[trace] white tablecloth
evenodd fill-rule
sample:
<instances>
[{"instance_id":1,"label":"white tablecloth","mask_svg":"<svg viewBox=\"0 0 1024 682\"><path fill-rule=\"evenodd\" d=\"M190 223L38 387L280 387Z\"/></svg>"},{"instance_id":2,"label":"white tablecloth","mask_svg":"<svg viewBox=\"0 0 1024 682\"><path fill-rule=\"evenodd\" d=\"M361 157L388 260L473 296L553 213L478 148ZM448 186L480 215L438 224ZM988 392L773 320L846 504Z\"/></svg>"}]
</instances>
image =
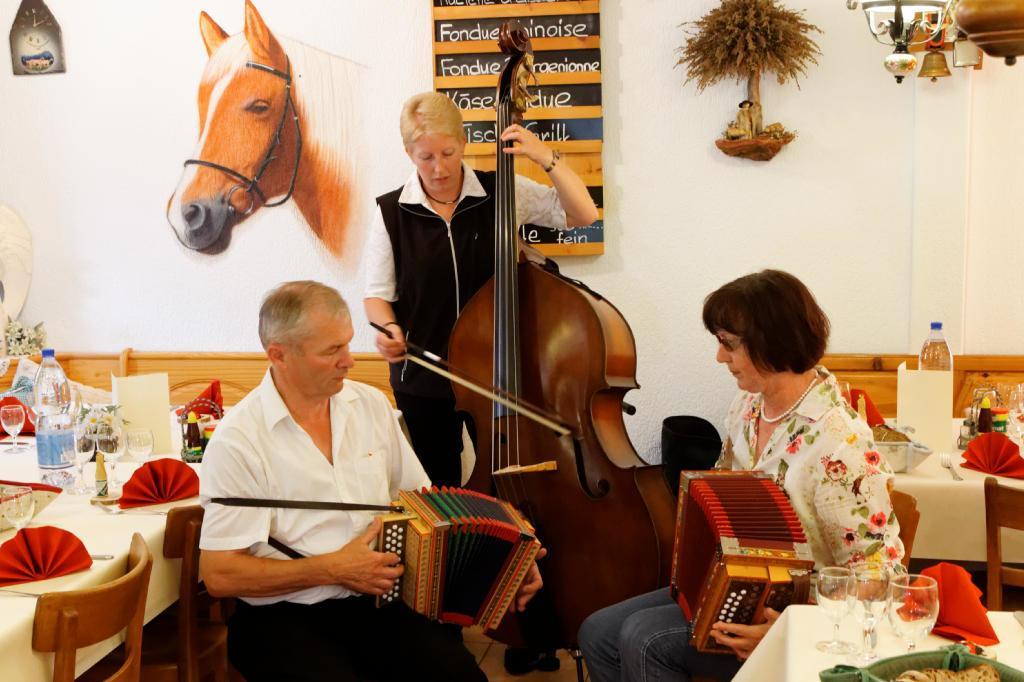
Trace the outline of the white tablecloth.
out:
<instances>
[{"instance_id":1,"label":"white tablecloth","mask_svg":"<svg viewBox=\"0 0 1024 682\"><path fill-rule=\"evenodd\" d=\"M792 606L787 608L734 678L735 682L777 682L795 681L806 682L817 680L819 672L842 663L848 663L847 657L819 652L815 646L816 642L830 638L832 631L831 621L816 606ZM991 612L989 617L1001 643L987 649L1002 663L1024 670L1024 629L1009 612ZM877 653L882 658L905 653L905 647L895 635L886 620L878 625ZM860 643L859 623L849 615L841 625L840 636L847 641ZM917 649L922 651L948 645L952 641L930 635Z\"/></svg>"},{"instance_id":2,"label":"white tablecloth","mask_svg":"<svg viewBox=\"0 0 1024 682\"><path fill-rule=\"evenodd\" d=\"M114 560L95 560L88 570L54 579L12 586L11 589L40 593L93 587L124 575L132 533L139 532L145 538L154 559L147 599L146 620L150 620L178 599L181 560L165 560L162 551L166 516L128 513L112 515L89 504L89 495L76 496L64 492L32 520L31 526L53 525L68 530L80 538L90 554L113 554ZM34 682L52 679L53 655L32 651L31 641L36 599L6 594L0 589L0 680L7 682ZM0 449L0 480L39 481L39 475L33 450L12 455ZM106 641L79 651L76 663L76 675L82 673L119 644L122 638L112 638ZM122 483L140 464L123 460L116 466ZM181 505L196 504L199 498L143 508L149 510L162 510ZM0 543L12 538L13 530L0 532ZM87 464L86 475L91 483L95 465Z\"/></svg>"},{"instance_id":3,"label":"white tablecloth","mask_svg":"<svg viewBox=\"0 0 1024 682\"><path fill-rule=\"evenodd\" d=\"M912 558L984 562L986 558L985 511L983 483L987 474L957 466L957 471L964 480L956 482L948 471L942 467L937 453L927 458L920 466L908 473L896 474L895 488L916 497L921 518L914 542ZM1024 531L1003 530L1003 560L1008 563L1024 562ZM997 477L1000 484L1024 489L1024 480ZM951 457L955 466L962 462L960 452L952 452Z\"/></svg>"}]
</instances>

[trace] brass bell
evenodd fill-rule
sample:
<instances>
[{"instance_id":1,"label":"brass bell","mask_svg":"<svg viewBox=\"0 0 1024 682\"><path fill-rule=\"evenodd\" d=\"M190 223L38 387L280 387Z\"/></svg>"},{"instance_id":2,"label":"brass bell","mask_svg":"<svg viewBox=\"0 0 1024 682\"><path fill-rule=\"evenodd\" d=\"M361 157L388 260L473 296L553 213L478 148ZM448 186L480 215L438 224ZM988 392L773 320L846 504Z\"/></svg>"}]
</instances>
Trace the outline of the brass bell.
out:
<instances>
[{"instance_id":1,"label":"brass bell","mask_svg":"<svg viewBox=\"0 0 1024 682\"><path fill-rule=\"evenodd\" d=\"M919 78L930 78L932 82L936 82L938 77L947 77L951 75L944 52L940 50L929 50L923 59L921 68L918 75Z\"/></svg>"}]
</instances>

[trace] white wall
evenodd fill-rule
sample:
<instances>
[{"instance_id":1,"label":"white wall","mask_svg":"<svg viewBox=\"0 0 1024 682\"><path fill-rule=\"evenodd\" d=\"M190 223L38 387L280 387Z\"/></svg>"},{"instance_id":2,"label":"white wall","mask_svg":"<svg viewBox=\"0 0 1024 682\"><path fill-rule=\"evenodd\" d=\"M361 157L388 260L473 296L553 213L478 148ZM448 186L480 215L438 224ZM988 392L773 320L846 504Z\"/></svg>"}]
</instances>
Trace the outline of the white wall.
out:
<instances>
[{"instance_id":1,"label":"white wall","mask_svg":"<svg viewBox=\"0 0 1024 682\"><path fill-rule=\"evenodd\" d=\"M957 352L1019 352L1021 274L1011 251L1021 252L1014 188L1023 171L1001 161L1023 151L1013 127L1024 91L1019 73L991 60L980 73L961 72L938 84L907 82L898 87L880 65L886 51L869 38L862 15L838 0L789 1L825 32L817 39L824 53L798 88L766 79L762 87L766 122L780 121L800 136L769 164L726 158L712 144L745 94L741 84L721 83L698 95L674 63L684 35L678 24L700 17L715 0L605 0L602 4L607 254L592 258L562 260L563 269L609 297L632 325L638 343L640 391L626 398L640 409L628 426L642 455L657 459L661 419L669 414L694 413L719 423L735 386L714 360L715 347L699 321L702 297L724 282L762 267L786 268L807 282L833 320L832 352L908 352L918 347L930 318L944 319ZM48 0L64 31L69 73L59 76L16 78L0 66L0 200L22 214L36 238L35 277L23 319L45 321L55 347L82 351L145 350L256 350L255 318L260 295L280 280L311 276L334 284L352 301L361 299L362 280L321 254L289 208L265 209L239 229L228 252L213 258L187 252L178 245L162 212L196 136L195 90L206 58L198 33L198 13L203 8L232 34L242 28L242 0L169 0L129 3L110 0ZM271 30L367 65L371 78L368 190L375 195L399 185L410 171L397 137L397 115L405 96L431 87L429 2L425 0L264 0L257 5ZM0 0L0 28L9 28L19 0ZM372 339L359 319L356 349L372 350Z\"/></svg>"}]
</instances>

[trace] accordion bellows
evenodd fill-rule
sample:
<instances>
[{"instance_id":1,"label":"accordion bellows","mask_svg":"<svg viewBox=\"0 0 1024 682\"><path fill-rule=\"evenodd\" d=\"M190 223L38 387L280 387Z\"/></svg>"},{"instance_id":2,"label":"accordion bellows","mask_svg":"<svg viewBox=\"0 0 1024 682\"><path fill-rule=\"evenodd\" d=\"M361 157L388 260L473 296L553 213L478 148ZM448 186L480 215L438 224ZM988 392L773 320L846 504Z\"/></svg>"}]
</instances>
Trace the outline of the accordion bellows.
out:
<instances>
[{"instance_id":1,"label":"accordion bellows","mask_svg":"<svg viewBox=\"0 0 1024 682\"><path fill-rule=\"evenodd\" d=\"M401 600L416 611L430 618L464 626L479 624L488 631L497 627L509 608L541 546L531 525L508 503L474 491L450 488L400 492L399 502L407 513L384 515L377 549L397 553L406 569L392 590L378 598L378 606Z\"/></svg>"},{"instance_id":2,"label":"accordion bellows","mask_svg":"<svg viewBox=\"0 0 1024 682\"><path fill-rule=\"evenodd\" d=\"M711 626L718 621L751 624L763 623L763 610L767 607L780 611L790 603L807 601L810 573L814 563L804 530L786 495L769 475L759 472L735 471L684 471L681 476L670 591L692 626L691 642L698 650L721 653L733 653L710 637Z\"/></svg>"}]
</instances>

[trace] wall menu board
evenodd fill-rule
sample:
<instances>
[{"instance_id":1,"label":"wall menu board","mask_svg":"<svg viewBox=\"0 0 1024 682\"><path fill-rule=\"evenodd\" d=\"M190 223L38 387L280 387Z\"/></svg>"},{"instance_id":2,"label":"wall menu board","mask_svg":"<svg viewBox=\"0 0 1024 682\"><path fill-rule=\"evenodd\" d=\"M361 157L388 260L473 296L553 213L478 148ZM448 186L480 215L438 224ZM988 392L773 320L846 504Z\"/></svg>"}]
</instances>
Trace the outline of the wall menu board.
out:
<instances>
[{"instance_id":1,"label":"wall menu board","mask_svg":"<svg viewBox=\"0 0 1024 682\"><path fill-rule=\"evenodd\" d=\"M476 170L495 170L496 162L495 100L498 75L508 59L496 44L501 24L509 18L518 19L531 38L537 83L530 91L540 99L526 111L524 124L550 147L562 151L562 163L568 163L586 184L599 210L599 219L591 226L562 232L534 225L521 226L522 238L546 255L594 255L604 253L602 148L603 138L599 0L433 0L434 89L450 97L462 112L467 143L465 160ZM516 172L550 186L545 171L526 159L516 159Z\"/></svg>"}]
</instances>

